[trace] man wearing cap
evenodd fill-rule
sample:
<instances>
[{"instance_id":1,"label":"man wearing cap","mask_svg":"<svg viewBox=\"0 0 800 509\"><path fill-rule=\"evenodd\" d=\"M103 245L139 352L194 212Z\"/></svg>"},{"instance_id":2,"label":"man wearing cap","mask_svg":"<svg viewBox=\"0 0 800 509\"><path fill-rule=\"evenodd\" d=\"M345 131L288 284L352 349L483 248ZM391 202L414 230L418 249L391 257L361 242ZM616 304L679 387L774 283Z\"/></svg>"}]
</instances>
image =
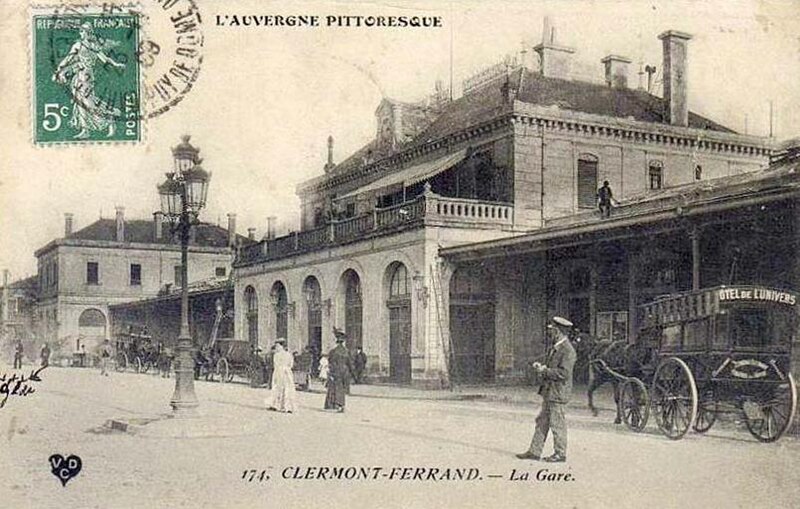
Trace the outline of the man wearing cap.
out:
<instances>
[{"instance_id":1,"label":"man wearing cap","mask_svg":"<svg viewBox=\"0 0 800 509\"><path fill-rule=\"evenodd\" d=\"M546 365L534 362L532 367L542 381L539 391L543 398L541 410L536 419L535 431L529 448L526 452L517 454L517 458L539 460L549 431L553 431L554 454L542 460L549 462L566 462L567 430L564 408L569 401L572 389L573 370L576 359L576 353L569 339L569 331L574 327L571 321L561 317L554 317L548 327L553 344L547 355Z\"/></svg>"},{"instance_id":2,"label":"man wearing cap","mask_svg":"<svg viewBox=\"0 0 800 509\"><path fill-rule=\"evenodd\" d=\"M338 328L334 328L333 332L336 339L336 347L331 350L328 354L328 367L327 392L324 408L344 412L345 400L349 378L352 374L353 369L350 355L344 343L347 335Z\"/></svg>"}]
</instances>

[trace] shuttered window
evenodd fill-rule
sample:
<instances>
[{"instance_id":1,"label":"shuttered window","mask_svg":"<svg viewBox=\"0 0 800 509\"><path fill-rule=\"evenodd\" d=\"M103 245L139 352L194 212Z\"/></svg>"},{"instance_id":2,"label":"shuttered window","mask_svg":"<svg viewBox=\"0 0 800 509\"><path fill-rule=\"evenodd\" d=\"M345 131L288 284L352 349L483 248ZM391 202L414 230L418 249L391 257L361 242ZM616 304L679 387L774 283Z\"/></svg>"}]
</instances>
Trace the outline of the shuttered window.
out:
<instances>
[{"instance_id":1,"label":"shuttered window","mask_svg":"<svg viewBox=\"0 0 800 509\"><path fill-rule=\"evenodd\" d=\"M578 208L595 208L597 201L596 197L598 185L598 161L596 157L589 154L583 154L578 161Z\"/></svg>"}]
</instances>

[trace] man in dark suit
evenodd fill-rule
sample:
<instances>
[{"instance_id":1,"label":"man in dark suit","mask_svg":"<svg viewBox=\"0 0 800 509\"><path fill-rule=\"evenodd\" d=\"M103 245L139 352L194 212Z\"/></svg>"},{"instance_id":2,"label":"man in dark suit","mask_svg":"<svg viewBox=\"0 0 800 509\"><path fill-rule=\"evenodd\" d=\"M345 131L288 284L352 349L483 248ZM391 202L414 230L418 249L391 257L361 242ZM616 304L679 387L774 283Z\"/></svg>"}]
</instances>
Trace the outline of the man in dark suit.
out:
<instances>
[{"instance_id":1,"label":"man in dark suit","mask_svg":"<svg viewBox=\"0 0 800 509\"><path fill-rule=\"evenodd\" d=\"M350 354L345 345L346 335L340 330L334 327L334 333L337 345L328 354L329 366L329 370L327 382L327 393L324 408L336 410L339 412L344 412L345 400L349 378L352 374L353 368Z\"/></svg>"},{"instance_id":2,"label":"man in dark suit","mask_svg":"<svg viewBox=\"0 0 800 509\"><path fill-rule=\"evenodd\" d=\"M542 382L538 393L544 398L541 409L536 419L535 431L528 451L516 455L521 459L541 459L542 450L549 431L553 431L554 454L542 460L549 462L566 462L567 428L564 409L571 396L574 364L576 360L576 353L569 339L569 333L573 326L572 322L562 317L554 317L548 327L553 343L547 355L546 364L533 363L532 368Z\"/></svg>"}]
</instances>

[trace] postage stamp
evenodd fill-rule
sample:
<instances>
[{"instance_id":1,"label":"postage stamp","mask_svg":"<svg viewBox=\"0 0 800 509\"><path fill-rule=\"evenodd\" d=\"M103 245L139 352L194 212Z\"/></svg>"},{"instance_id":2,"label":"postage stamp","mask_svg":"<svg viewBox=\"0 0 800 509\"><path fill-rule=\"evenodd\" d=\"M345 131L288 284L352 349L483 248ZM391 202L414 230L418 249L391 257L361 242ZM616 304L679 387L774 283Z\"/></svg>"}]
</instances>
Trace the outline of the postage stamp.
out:
<instances>
[{"instance_id":1,"label":"postage stamp","mask_svg":"<svg viewBox=\"0 0 800 509\"><path fill-rule=\"evenodd\" d=\"M136 12L55 13L32 16L33 50L33 129L35 142L41 144L88 141L134 142L141 140L141 67L138 57L140 19Z\"/></svg>"}]
</instances>

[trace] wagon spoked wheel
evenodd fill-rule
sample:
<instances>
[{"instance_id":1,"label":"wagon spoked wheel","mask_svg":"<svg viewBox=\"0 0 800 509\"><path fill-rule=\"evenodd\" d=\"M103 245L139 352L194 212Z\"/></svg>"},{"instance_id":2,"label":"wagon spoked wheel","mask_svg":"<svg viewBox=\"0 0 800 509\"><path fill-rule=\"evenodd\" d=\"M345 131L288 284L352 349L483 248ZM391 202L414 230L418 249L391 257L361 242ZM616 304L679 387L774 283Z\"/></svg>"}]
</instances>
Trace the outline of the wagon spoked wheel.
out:
<instances>
[{"instance_id":1,"label":"wagon spoked wheel","mask_svg":"<svg viewBox=\"0 0 800 509\"><path fill-rule=\"evenodd\" d=\"M126 370L128 365L127 355L123 352L117 354L115 369L116 371L121 372Z\"/></svg>"},{"instance_id":2,"label":"wagon spoked wheel","mask_svg":"<svg viewBox=\"0 0 800 509\"><path fill-rule=\"evenodd\" d=\"M702 400L699 402L697 416L693 428L697 433L706 433L713 425L716 422L719 404L717 401L713 392L704 393Z\"/></svg>"},{"instance_id":3,"label":"wagon spoked wheel","mask_svg":"<svg viewBox=\"0 0 800 509\"><path fill-rule=\"evenodd\" d=\"M655 374L652 385L652 391L653 411L659 428L666 437L675 440L682 438L693 425L697 414L698 398L695 380L689 368L683 360L675 357L671 357L662 362L659 366Z\"/></svg>"},{"instance_id":4,"label":"wagon spoked wheel","mask_svg":"<svg viewBox=\"0 0 800 509\"><path fill-rule=\"evenodd\" d=\"M744 410L746 425L751 434L761 442L772 442L780 438L791 425L797 406L797 389L793 377L789 374L787 381L767 388L766 393L760 401L751 402L758 407Z\"/></svg>"},{"instance_id":5,"label":"wagon spoked wheel","mask_svg":"<svg viewBox=\"0 0 800 509\"><path fill-rule=\"evenodd\" d=\"M229 375L230 371L228 362L226 358L222 358L218 360L216 367L216 374L219 378L221 383L225 383L230 381Z\"/></svg>"},{"instance_id":6,"label":"wagon spoked wheel","mask_svg":"<svg viewBox=\"0 0 800 509\"><path fill-rule=\"evenodd\" d=\"M648 422L650 410L650 401L647 389L645 385L640 379L633 377L625 380L621 388L621 393L620 402L623 420L628 428L634 431L639 432L643 430Z\"/></svg>"}]
</instances>

